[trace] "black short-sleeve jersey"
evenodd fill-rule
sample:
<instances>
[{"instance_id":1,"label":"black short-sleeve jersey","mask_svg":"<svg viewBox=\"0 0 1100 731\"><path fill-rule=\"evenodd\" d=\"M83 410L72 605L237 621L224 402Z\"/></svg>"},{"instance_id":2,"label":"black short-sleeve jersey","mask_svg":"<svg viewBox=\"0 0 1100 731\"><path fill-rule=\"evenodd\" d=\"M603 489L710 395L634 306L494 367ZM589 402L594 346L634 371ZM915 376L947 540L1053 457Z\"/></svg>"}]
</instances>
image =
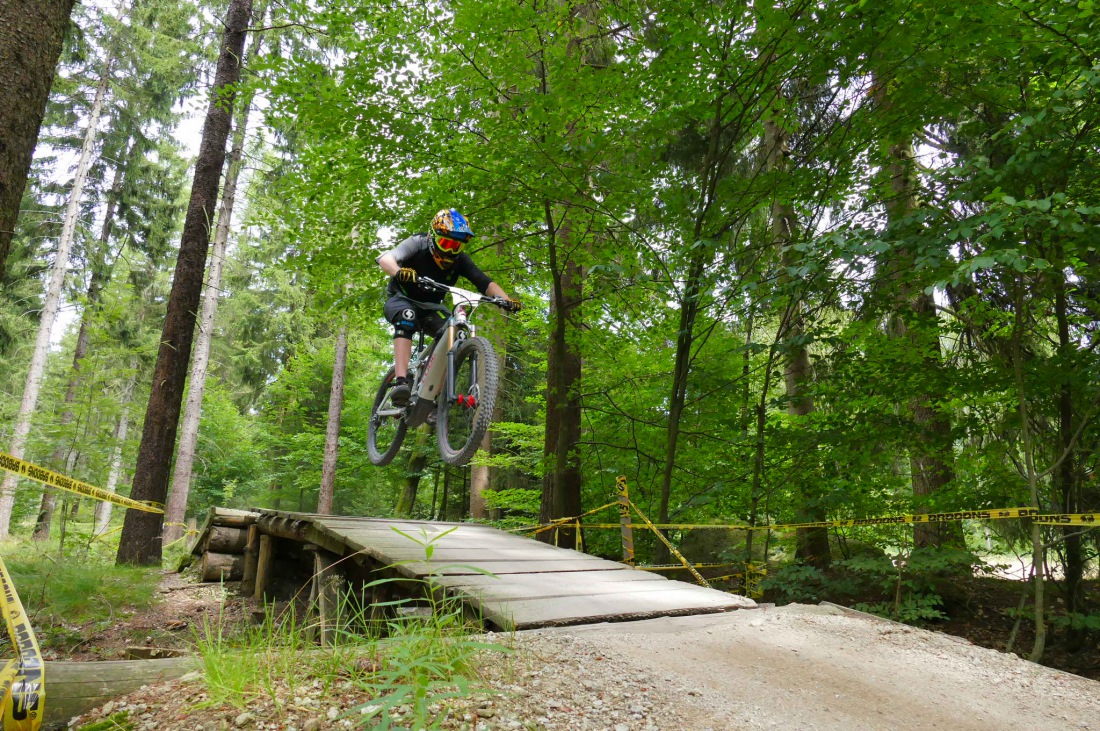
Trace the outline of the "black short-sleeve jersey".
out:
<instances>
[{"instance_id":1,"label":"black short-sleeve jersey","mask_svg":"<svg viewBox=\"0 0 1100 731\"><path fill-rule=\"evenodd\" d=\"M400 267L413 269L419 276L424 276L442 284L454 286L459 277L463 277L472 283L481 294L485 294L492 280L474 264L468 254L464 253L459 254L453 266L447 269L439 267L432 254L432 242L428 234L414 234L386 253L393 255ZM423 288L414 283L399 283L392 277L387 286L387 296L402 294L413 300L425 302L438 303L442 302L444 293L433 289Z\"/></svg>"}]
</instances>

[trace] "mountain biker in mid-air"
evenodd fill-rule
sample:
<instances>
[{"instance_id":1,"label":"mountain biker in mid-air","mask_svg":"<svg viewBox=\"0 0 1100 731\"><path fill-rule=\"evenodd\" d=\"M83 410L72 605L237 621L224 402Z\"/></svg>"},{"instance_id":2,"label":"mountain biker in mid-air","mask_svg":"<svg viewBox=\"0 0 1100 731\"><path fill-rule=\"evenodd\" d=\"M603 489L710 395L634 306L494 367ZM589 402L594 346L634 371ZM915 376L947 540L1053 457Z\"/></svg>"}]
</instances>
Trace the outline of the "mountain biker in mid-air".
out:
<instances>
[{"instance_id":1,"label":"mountain biker in mid-air","mask_svg":"<svg viewBox=\"0 0 1100 731\"><path fill-rule=\"evenodd\" d=\"M395 384L391 392L392 403L398 407L406 405L411 395L408 368L414 335L420 328L434 337L445 320L439 312L419 307L417 302L440 304L445 293L417 285L418 277L426 277L441 284L454 285L460 275L472 283L482 295L502 297L510 301L509 312L520 311L520 302L509 297L505 291L476 266L462 248L474 236L465 217L454 208L440 210L431 221L431 232L414 234L377 258L377 263L390 278L384 310L386 319L393 324L394 364Z\"/></svg>"}]
</instances>

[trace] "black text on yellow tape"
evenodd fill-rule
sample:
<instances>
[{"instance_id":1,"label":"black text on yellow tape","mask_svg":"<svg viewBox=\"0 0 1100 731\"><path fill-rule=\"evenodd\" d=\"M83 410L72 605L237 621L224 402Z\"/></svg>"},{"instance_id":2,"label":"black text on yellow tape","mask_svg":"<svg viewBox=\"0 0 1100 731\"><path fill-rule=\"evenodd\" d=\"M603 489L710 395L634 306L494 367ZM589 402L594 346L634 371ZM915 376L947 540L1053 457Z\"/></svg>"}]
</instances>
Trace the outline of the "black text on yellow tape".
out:
<instances>
[{"instance_id":1,"label":"black text on yellow tape","mask_svg":"<svg viewBox=\"0 0 1100 731\"><path fill-rule=\"evenodd\" d=\"M1036 523L1044 525L1074 525L1091 526L1095 527L1100 526L1100 514L1094 513L1086 514L1048 514L1038 515L1034 517Z\"/></svg>"},{"instance_id":2,"label":"black text on yellow tape","mask_svg":"<svg viewBox=\"0 0 1100 731\"><path fill-rule=\"evenodd\" d=\"M0 673L0 689L3 693L3 731L38 731L42 720L45 700L44 665L38 644L6 567L0 558L0 610L3 614L12 643L19 655L17 660L8 662Z\"/></svg>"},{"instance_id":3,"label":"black text on yellow tape","mask_svg":"<svg viewBox=\"0 0 1100 731\"><path fill-rule=\"evenodd\" d=\"M1003 508L965 511L887 516L873 518L845 519L818 522L777 524L768 528L813 528L866 526L896 524L917 524L947 522L966 520L990 520L1037 517L1040 511L1030 508Z\"/></svg>"},{"instance_id":4,"label":"black text on yellow tape","mask_svg":"<svg viewBox=\"0 0 1100 731\"><path fill-rule=\"evenodd\" d=\"M0 451L0 469L8 471L53 487L96 499L101 501L110 502L128 508L154 513L164 513L163 508L158 504L137 501L68 477Z\"/></svg>"}]
</instances>

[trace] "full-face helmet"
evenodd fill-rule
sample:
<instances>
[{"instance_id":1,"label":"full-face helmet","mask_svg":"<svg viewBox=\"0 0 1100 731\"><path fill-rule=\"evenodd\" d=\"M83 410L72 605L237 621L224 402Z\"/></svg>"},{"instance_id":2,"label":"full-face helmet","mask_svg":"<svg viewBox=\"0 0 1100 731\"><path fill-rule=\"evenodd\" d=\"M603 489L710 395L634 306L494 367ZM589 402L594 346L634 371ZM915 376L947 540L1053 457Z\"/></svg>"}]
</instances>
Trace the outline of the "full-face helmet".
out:
<instances>
[{"instance_id":1,"label":"full-face helmet","mask_svg":"<svg viewBox=\"0 0 1100 731\"><path fill-rule=\"evenodd\" d=\"M446 259L454 259L463 249L465 244L473 235L468 222L464 216L454 208L441 210L436 214L431 223L433 235L434 253L439 257Z\"/></svg>"}]
</instances>

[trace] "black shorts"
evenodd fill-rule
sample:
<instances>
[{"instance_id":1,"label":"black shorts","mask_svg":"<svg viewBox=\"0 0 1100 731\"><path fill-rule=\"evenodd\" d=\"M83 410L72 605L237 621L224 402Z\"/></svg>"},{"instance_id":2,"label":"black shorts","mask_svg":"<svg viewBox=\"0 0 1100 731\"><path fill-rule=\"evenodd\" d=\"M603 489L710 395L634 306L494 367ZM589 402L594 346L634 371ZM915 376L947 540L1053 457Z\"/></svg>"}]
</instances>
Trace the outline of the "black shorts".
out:
<instances>
[{"instance_id":1,"label":"black shorts","mask_svg":"<svg viewBox=\"0 0 1100 731\"><path fill-rule=\"evenodd\" d=\"M396 338L402 336L399 332L404 331L410 339L414 332L421 329L433 338L439 335L445 322L445 318L440 312L419 307L411 300L399 293L388 298L384 305L384 314L387 321L394 325Z\"/></svg>"}]
</instances>

